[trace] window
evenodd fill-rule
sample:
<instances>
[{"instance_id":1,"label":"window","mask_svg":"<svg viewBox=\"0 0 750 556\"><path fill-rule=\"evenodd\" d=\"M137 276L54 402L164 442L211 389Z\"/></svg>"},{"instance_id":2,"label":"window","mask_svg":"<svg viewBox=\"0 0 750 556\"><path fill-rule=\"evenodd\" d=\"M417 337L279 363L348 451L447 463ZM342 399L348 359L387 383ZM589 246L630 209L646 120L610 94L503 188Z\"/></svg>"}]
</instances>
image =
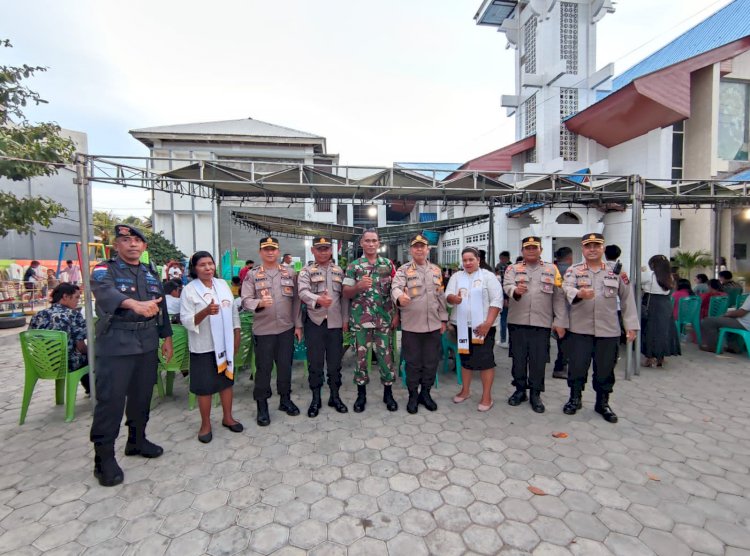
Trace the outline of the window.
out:
<instances>
[{"instance_id":1,"label":"window","mask_svg":"<svg viewBox=\"0 0 750 556\"><path fill-rule=\"evenodd\" d=\"M738 260L747 260L747 244L743 243L734 243L734 258Z\"/></svg>"},{"instance_id":2,"label":"window","mask_svg":"<svg viewBox=\"0 0 750 556\"><path fill-rule=\"evenodd\" d=\"M447 207L446 212L446 216L449 220L450 219L454 218L455 212L455 207L452 205L451 205Z\"/></svg>"},{"instance_id":3,"label":"window","mask_svg":"<svg viewBox=\"0 0 750 556\"><path fill-rule=\"evenodd\" d=\"M459 262L459 250L455 249L451 249L449 250L444 250L442 253L442 259L441 264L453 264Z\"/></svg>"},{"instance_id":4,"label":"window","mask_svg":"<svg viewBox=\"0 0 750 556\"><path fill-rule=\"evenodd\" d=\"M537 70L536 57L536 44L537 20L535 16L531 16L524 26L523 31L523 44L524 64L525 72L529 74L535 74Z\"/></svg>"},{"instance_id":5,"label":"window","mask_svg":"<svg viewBox=\"0 0 750 556\"><path fill-rule=\"evenodd\" d=\"M578 74L578 4L570 2L560 2L560 53L561 59L566 60L566 71L570 74Z\"/></svg>"},{"instance_id":6,"label":"window","mask_svg":"<svg viewBox=\"0 0 750 556\"><path fill-rule=\"evenodd\" d=\"M670 248L676 248L680 247L680 243L681 229L682 219L671 219L670 238Z\"/></svg>"},{"instance_id":7,"label":"window","mask_svg":"<svg viewBox=\"0 0 750 556\"><path fill-rule=\"evenodd\" d=\"M535 94L525 101L522 106L524 129L524 138L536 134L536 94Z\"/></svg>"},{"instance_id":8,"label":"window","mask_svg":"<svg viewBox=\"0 0 750 556\"><path fill-rule=\"evenodd\" d=\"M482 242L486 242L488 239L488 232L483 232L485 233L474 234L466 237L466 243L471 245L475 245Z\"/></svg>"},{"instance_id":9,"label":"window","mask_svg":"<svg viewBox=\"0 0 750 556\"><path fill-rule=\"evenodd\" d=\"M684 121L673 125L672 162L672 180L681 180L683 177L683 168L684 164L683 160L684 148Z\"/></svg>"},{"instance_id":10,"label":"window","mask_svg":"<svg viewBox=\"0 0 750 556\"><path fill-rule=\"evenodd\" d=\"M442 242L443 248L447 247L456 246L460 243L458 238L452 238L454 239L445 240Z\"/></svg>"},{"instance_id":11,"label":"window","mask_svg":"<svg viewBox=\"0 0 750 556\"><path fill-rule=\"evenodd\" d=\"M578 157L577 154L577 135L568 129L563 122L568 117L578 112L578 89L572 88L560 88L560 156L566 161L576 161Z\"/></svg>"},{"instance_id":12,"label":"window","mask_svg":"<svg viewBox=\"0 0 750 556\"><path fill-rule=\"evenodd\" d=\"M721 160L748 160L748 144L750 140L750 83L743 82L721 81L720 86L718 155Z\"/></svg>"},{"instance_id":13,"label":"window","mask_svg":"<svg viewBox=\"0 0 750 556\"><path fill-rule=\"evenodd\" d=\"M331 203L331 199L315 199L315 212L331 212L332 210Z\"/></svg>"},{"instance_id":14,"label":"window","mask_svg":"<svg viewBox=\"0 0 750 556\"><path fill-rule=\"evenodd\" d=\"M581 222L578 216L571 212L565 212L557 216L556 223L561 224L580 224Z\"/></svg>"}]
</instances>

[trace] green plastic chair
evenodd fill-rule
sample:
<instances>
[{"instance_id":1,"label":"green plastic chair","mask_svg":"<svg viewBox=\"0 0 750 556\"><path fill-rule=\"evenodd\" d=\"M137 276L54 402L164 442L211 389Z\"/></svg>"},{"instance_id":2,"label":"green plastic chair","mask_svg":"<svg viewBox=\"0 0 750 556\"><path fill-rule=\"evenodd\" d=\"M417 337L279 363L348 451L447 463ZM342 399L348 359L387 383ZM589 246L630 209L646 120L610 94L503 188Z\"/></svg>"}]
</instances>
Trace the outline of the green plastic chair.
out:
<instances>
[{"instance_id":1,"label":"green plastic chair","mask_svg":"<svg viewBox=\"0 0 750 556\"><path fill-rule=\"evenodd\" d=\"M729 288L725 290L725 292L729 300L729 307L736 307L737 300L743 292L742 288Z\"/></svg>"},{"instance_id":2,"label":"green plastic chair","mask_svg":"<svg viewBox=\"0 0 750 556\"><path fill-rule=\"evenodd\" d=\"M750 331L743 329L739 329L724 327L720 328L716 349L716 354L722 354L726 334L735 334L740 336L744 341L748 357L750 357Z\"/></svg>"},{"instance_id":3,"label":"green plastic chair","mask_svg":"<svg viewBox=\"0 0 750 556\"><path fill-rule=\"evenodd\" d=\"M457 343L451 340L448 330L441 335L441 345L443 356L443 371L447 373L449 366L449 353L453 351L456 365L457 384L462 387L461 359L458 352Z\"/></svg>"},{"instance_id":4,"label":"green plastic chair","mask_svg":"<svg viewBox=\"0 0 750 556\"><path fill-rule=\"evenodd\" d=\"M253 313L249 312L240 312L240 322L241 334L240 345L235 363L235 375L246 369L250 369L250 376L253 377L255 373L255 359L254 346L252 334L253 318Z\"/></svg>"},{"instance_id":5,"label":"green plastic chair","mask_svg":"<svg viewBox=\"0 0 750 556\"><path fill-rule=\"evenodd\" d=\"M159 397L164 398L165 394L172 396L175 373L190 369L190 356L188 346L188 336L186 328L181 325L173 324L172 331L173 355L169 362L165 361L161 353L161 349L158 350L157 387ZM165 379L166 385L165 389L162 377L163 371L166 375ZM163 343L160 339L160 348Z\"/></svg>"},{"instance_id":6,"label":"green plastic chair","mask_svg":"<svg viewBox=\"0 0 750 556\"><path fill-rule=\"evenodd\" d=\"M746 293L738 296L736 301L735 308L738 308L737 309L741 308L744 303L750 295L750 293Z\"/></svg>"},{"instance_id":7,"label":"green plastic chair","mask_svg":"<svg viewBox=\"0 0 750 556\"><path fill-rule=\"evenodd\" d=\"M683 334L683 327L689 323L695 333L698 344L701 344L700 319L701 298L697 296L690 296L679 299L678 316L676 324L678 335Z\"/></svg>"},{"instance_id":8,"label":"green plastic chair","mask_svg":"<svg viewBox=\"0 0 750 556\"><path fill-rule=\"evenodd\" d=\"M710 298L709 306L708 317L718 317L724 315L728 311L730 304L730 300L729 296L716 296Z\"/></svg>"},{"instance_id":9,"label":"green plastic chair","mask_svg":"<svg viewBox=\"0 0 750 556\"><path fill-rule=\"evenodd\" d=\"M19 425L24 424L34 387L39 379L55 380L55 401L57 405L65 404L65 422L73 422L75 415L75 406L77 387L82 376L88 374L88 365L68 373L68 336L66 332L55 330L28 330L20 333L20 339L25 371L25 380Z\"/></svg>"}]
</instances>

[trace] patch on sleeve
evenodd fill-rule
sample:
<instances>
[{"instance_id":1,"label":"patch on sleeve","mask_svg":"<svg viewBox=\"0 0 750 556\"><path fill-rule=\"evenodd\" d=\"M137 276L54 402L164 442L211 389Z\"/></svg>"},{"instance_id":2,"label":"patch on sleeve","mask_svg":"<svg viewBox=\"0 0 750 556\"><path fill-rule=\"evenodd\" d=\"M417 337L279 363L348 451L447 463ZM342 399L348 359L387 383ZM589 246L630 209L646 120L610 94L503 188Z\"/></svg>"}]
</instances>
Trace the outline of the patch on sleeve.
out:
<instances>
[{"instance_id":1,"label":"patch on sleeve","mask_svg":"<svg viewBox=\"0 0 750 556\"><path fill-rule=\"evenodd\" d=\"M108 265L102 264L98 264L100 265L95 266L92 272L91 276L92 280L99 281L103 280L107 274L109 269Z\"/></svg>"},{"instance_id":2,"label":"patch on sleeve","mask_svg":"<svg viewBox=\"0 0 750 556\"><path fill-rule=\"evenodd\" d=\"M630 282L627 273L623 272L620 275L620 276L622 280L625 285L629 285Z\"/></svg>"}]
</instances>

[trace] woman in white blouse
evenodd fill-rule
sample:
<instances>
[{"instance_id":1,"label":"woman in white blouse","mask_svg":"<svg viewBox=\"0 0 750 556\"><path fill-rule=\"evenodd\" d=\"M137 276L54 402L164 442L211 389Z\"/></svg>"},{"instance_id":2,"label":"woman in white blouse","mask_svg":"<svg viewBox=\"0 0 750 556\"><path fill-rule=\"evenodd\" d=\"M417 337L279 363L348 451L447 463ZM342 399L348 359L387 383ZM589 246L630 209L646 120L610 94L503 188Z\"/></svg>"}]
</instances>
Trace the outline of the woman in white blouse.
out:
<instances>
[{"instance_id":1,"label":"woman in white blouse","mask_svg":"<svg viewBox=\"0 0 750 556\"><path fill-rule=\"evenodd\" d=\"M190 274L193 280L184 287L180 300L180 317L182 325L187 329L190 353L190 391L197 396L201 419L198 440L206 444L212 440L212 431L210 417L212 395L218 392L222 403L223 415L222 425L234 432L242 432L243 426L232 416L234 357L240 342L240 322L238 313L231 291L224 280L215 279L216 266L212 255L205 251L198 251L190 259Z\"/></svg>"},{"instance_id":2,"label":"woman in white blouse","mask_svg":"<svg viewBox=\"0 0 750 556\"><path fill-rule=\"evenodd\" d=\"M454 403L461 403L470 397L470 389L473 371L479 371L483 389L482 397L478 406L478 411L488 411L494 404L491 393L494 378L495 364L494 355L495 335L499 314L502 309L503 301L502 287L493 272L480 268L480 253L475 247L467 247L462 250L463 270L452 275L446 289L446 300L453 308L450 319L456 330L457 342L461 363L462 389L453 399Z\"/></svg>"},{"instance_id":3,"label":"woman in white blouse","mask_svg":"<svg viewBox=\"0 0 750 556\"><path fill-rule=\"evenodd\" d=\"M641 277L642 296L641 315L641 344L642 366L648 367L655 366L659 367L663 366L665 357L673 355L681 355L681 349L674 321L671 294L675 286L671 271L670 261L663 255L655 255L648 260L649 269L642 272Z\"/></svg>"}]
</instances>

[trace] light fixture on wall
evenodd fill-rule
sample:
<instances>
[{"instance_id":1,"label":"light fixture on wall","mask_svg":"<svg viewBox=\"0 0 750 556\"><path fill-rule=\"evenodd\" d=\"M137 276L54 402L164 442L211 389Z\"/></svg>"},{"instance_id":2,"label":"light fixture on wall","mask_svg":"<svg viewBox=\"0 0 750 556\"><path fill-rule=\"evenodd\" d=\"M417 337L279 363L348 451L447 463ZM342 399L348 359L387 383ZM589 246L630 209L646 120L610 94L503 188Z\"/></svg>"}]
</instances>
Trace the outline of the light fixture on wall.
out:
<instances>
[{"instance_id":1,"label":"light fixture on wall","mask_svg":"<svg viewBox=\"0 0 750 556\"><path fill-rule=\"evenodd\" d=\"M372 205L368 208L367 213L369 217L374 218L377 216L378 212L377 207L373 205Z\"/></svg>"},{"instance_id":2,"label":"light fixture on wall","mask_svg":"<svg viewBox=\"0 0 750 556\"><path fill-rule=\"evenodd\" d=\"M743 211L743 216L745 220L750 221L750 208L748 208Z\"/></svg>"}]
</instances>

